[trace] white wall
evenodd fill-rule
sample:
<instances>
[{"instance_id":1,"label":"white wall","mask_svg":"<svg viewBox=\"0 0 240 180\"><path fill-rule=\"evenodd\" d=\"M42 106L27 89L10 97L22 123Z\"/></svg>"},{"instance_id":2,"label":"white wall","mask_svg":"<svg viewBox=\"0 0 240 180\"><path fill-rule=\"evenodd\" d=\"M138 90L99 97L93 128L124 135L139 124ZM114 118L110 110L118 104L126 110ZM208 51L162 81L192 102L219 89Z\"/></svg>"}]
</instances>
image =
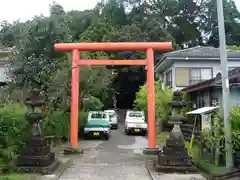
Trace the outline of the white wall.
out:
<instances>
[{"instance_id":1,"label":"white wall","mask_svg":"<svg viewBox=\"0 0 240 180\"><path fill-rule=\"evenodd\" d=\"M7 74L6 76L7 69L4 67L0 67L0 82L6 82L7 80Z\"/></svg>"},{"instance_id":2,"label":"white wall","mask_svg":"<svg viewBox=\"0 0 240 180\"><path fill-rule=\"evenodd\" d=\"M179 61L175 62L173 65L173 67L195 67L199 68L201 67L205 68L203 67L208 67L213 68L213 77L215 77L221 70L221 65L219 61L212 62L212 60L208 61L198 60L200 61L195 62ZM231 67L240 67L240 61L228 61L228 65L229 69Z\"/></svg>"},{"instance_id":3,"label":"white wall","mask_svg":"<svg viewBox=\"0 0 240 180\"><path fill-rule=\"evenodd\" d=\"M163 79L162 79L164 83L163 82L164 86L166 82L165 83L166 79L166 73L170 71L171 70L172 71L172 88L175 84L175 78L174 79L173 77L175 77L175 70L174 70L173 66L170 66L170 67L166 69L162 75Z\"/></svg>"},{"instance_id":4,"label":"white wall","mask_svg":"<svg viewBox=\"0 0 240 180\"><path fill-rule=\"evenodd\" d=\"M213 60L207 61L200 60L195 62L181 61L175 61L173 65L173 83L173 89L176 90L180 90L184 88L182 87L176 87L175 82L175 68L178 67L187 67L192 68L190 67L197 68L208 68L208 67L213 69L213 78L216 77L217 73L221 72L221 65L219 61L213 61L215 62L211 61ZM228 67L240 67L240 61L229 61L228 63Z\"/></svg>"}]
</instances>

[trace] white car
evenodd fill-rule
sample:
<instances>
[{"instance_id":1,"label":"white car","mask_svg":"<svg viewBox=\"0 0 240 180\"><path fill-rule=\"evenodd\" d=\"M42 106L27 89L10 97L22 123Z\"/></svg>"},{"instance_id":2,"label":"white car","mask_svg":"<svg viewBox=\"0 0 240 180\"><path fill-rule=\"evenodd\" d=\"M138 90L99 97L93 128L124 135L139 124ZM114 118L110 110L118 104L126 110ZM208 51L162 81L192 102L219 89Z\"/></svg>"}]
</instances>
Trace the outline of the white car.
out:
<instances>
[{"instance_id":1,"label":"white car","mask_svg":"<svg viewBox=\"0 0 240 180\"><path fill-rule=\"evenodd\" d=\"M118 115L115 110L105 110L104 112L109 114L110 118L110 122L109 122L111 126L112 129L118 129Z\"/></svg>"},{"instance_id":2,"label":"white car","mask_svg":"<svg viewBox=\"0 0 240 180\"><path fill-rule=\"evenodd\" d=\"M127 135L131 133L144 133L142 134L146 135L148 130L148 126L146 122L145 121L145 116L143 111L132 111L128 110L126 114L125 121L125 132Z\"/></svg>"}]
</instances>

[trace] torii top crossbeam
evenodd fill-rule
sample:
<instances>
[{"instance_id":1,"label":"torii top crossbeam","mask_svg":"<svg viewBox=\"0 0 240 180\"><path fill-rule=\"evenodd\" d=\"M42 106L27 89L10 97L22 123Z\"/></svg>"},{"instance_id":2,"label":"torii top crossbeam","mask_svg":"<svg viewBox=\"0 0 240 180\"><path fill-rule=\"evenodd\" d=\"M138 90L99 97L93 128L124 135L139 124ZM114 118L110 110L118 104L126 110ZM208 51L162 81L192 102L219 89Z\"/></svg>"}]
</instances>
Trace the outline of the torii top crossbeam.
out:
<instances>
[{"instance_id":1,"label":"torii top crossbeam","mask_svg":"<svg viewBox=\"0 0 240 180\"><path fill-rule=\"evenodd\" d=\"M118 51L137 50L145 50L149 49L149 48L154 50L169 51L173 50L172 43L170 42L121 42L117 43L59 43L54 45L56 51L68 52L73 50L76 49L80 51Z\"/></svg>"}]
</instances>

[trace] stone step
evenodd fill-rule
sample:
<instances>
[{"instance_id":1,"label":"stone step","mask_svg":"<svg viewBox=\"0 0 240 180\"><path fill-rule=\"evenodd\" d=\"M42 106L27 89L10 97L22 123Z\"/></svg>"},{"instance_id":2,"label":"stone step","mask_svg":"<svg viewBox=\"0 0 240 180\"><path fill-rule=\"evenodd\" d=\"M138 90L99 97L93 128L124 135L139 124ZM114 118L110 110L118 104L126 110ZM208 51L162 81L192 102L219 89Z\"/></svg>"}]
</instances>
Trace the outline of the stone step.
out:
<instances>
[{"instance_id":1,"label":"stone step","mask_svg":"<svg viewBox=\"0 0 240 180\"><path fill-rule=\"evenodd\" d=\"M186 165L176 166L171 166L159 165L155 160L154 165L155 169L157 172L166 173L186 173L186 174L191 172L194 173L198 172L198 171L195 167L191 165L187 165L186 167Z\"/></svg>"},{"instance_id":2,"label":"stone step","mask_svg":"<svg viewBox=\"0 0 240 180\"><path fill-rule=\"evenodd\" d=\"M54 153L50 153L44 156L19 156L19 158L17 160L17 165L20 166L39 166L39 167L43 166L47 166L51 164L55 159L55 155Z\"/></svg>"},{"instance_id":3,"label":"stone step","mask_svg":"<svg viewBox=\"0 0 240 180\"><path fill-rule=\"evenodd\" d=\"M52 163L46 166L22 166L18 167L20 171L28 173L41 174L50 174L54 173L57 168L58 168L61 163L58 161L53 161Z\"/></svg>"},{"instance_id":4,"label":"stone step","mask_svg":"<svg viewBox=\"0 0 240 180\"><path fill-rule=\"evenodd\" d=\"M181 165L185 166L183 165L187 166L191 166L191 158L190 160L189 156L183 156L185 155L179 156L173 156L159 155L158 158L158 164L162 166L183 166Z\"/></svg>"}]
</instances>

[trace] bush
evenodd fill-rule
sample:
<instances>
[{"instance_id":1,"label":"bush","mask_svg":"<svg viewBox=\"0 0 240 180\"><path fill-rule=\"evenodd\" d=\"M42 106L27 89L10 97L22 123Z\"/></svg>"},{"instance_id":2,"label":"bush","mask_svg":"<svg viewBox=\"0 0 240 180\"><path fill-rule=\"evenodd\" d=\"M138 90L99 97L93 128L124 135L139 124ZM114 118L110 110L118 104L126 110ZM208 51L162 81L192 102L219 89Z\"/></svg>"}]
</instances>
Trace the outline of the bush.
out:
<instances>
[{"instance_id":1,"label":"bush","mask_svg":"<svg viewBox=\"0 0 240 180\"><path fill-rule=\"evenodd\" d=\"M69 112L59 111L50 111L46 113L45 114L45 118L41 123L42 130L45 136L53 136L56 141L62 140L65 141L69 141L70 139L70 123L71 119L70 114ZM87 112L83 111L80 111L79 114L79 137L83 137L84 128L87 120Z\"/></svg>"},{"instance_id":2,"label":"bush","mask_svg":"<svg viewBox=\"0 0 240 180\"><path fill-rule=\"evenodd\" d=\"M220 150L218 159L216 159L216 155L214 158L217 163L220 156L222 159L223 160L225 156L225 139L224 130L223 117L220 110L220 112L214 117L213 121L216 123L212 126L212 129L208 129L206 130L201 134L202 138L202 143L210 152L213 148L214 150L218 148ZM240 150L240 123L239 125L240 117L240 109L239 107L235 107L231 110L230 115L230 117L229 118L232 124L232 137L233 153Z\"/></svg>"},{"instance_id":3,"label":"bush","mask_svg":"<svg viewBox=\"0 0 240 180\"><path fill-rule=\"evenodd\" d=\"M232 123L232 129L238 131L240 131L240 107L238 106L234 106L231 111L230 114L230 119Z\"/></svg>"},{"instance_id":4,"label":"bush","mask_svg":"<svg viewBox=\"0 0 240 180\"><path fill-rule=\"evenodd\" d=\"M100 110L102 109L104 105L103 104L100 100L99 98L92 96L90 96L88 101L84 103L84 109L85 111Z\"/></svg>"},{"instance_id":5,"label":"bush","mask_svg":"<svg viewBox=\"0 0 240 180\"><path fill-rule=\"evenodd\" d=\"M45 113L45 117L44 120L41 121L41 124L42 130L45 136L55 136L53 137L57 140L65 140L65 141L69 140L69 136L70 118L70 114L71 113L62 111L58 110L60 111L50 111Z\"/></svg>"},{"instance_id":6,"label":"bush","mask_svg":"<svg viewBox=\"0 0 240 180\"><path fill-rule=\"evenodd\" d=\"M82 138L84 137L84 128L86 124L87 120L88 113L84 111L80 111L79 114L79 137Z\"/></svg>"},{"instance_id":7,"label":"bush","mask_svg":"<svg viewBox=\"0 0 240 180\"><path fill-rule=\"evenodd\" d=\"M25 118L25 116L27 112L27 108L23 105L16 103L8 103L1 107L0 110L0 125L1 123L0 130L0 156L1 172L5 172L11 170L11 168L10 168L12 160L19 154L21 149L25 146L25 141L28 136L29 136L30 130L30 126L28 122Z\"/></svg>"},{"instance_id":8,"label":"bush","mask_svg":"<svg viewBox=\"0 0 240 180\"><path fill-rule=\"evenodd\" d=\"M171 113L171 107L169 104L169 103L172 99L172 94L173 94L171 89L166 88L163 90L160 83L157 80L155 83L155 111L156 117L160 119L163 123L165 123L167 122L169 118L169 114ZM147 116L147 97L148 93L147 92L147 88L146 84L142 86L141 86L139 91L136 93L135 106L138 109L140 109L144 111Z\"/></svg>"}]
</instances>

